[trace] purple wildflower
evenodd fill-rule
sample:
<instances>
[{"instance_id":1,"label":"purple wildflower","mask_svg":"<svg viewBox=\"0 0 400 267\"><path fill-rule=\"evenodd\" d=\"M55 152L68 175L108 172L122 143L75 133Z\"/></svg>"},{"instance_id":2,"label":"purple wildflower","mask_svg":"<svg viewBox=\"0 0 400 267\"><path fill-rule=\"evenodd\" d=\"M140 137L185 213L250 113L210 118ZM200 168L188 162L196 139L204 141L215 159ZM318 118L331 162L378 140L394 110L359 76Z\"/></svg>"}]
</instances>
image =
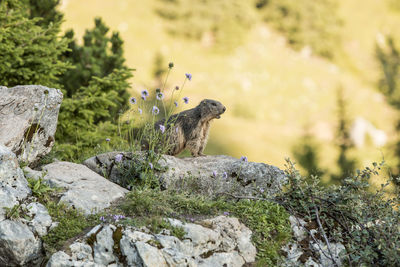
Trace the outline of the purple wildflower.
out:
<instances>
[{"instance_id":1,"label":"purple wildflower","mask_svg":"<svg viewBox=\"0 0 400 267\"><path fill-rule=\"evenodd\" d=\"M248 162L247 156L242 156L240 159L241 161Z\"/></svg>"},{"instance_id":2,"label":"purple wildflower","mask_svg":"<svg viewBox=\"0 0 400 267\"><path fill-rule=\"evenodd\" d=\"M265 189L261 188L259 189L262 194L264 191L264 190Z\"/></svg>"},{"instance_id":3,"label":"purple wildflower","mask_svg":"<svg viewBox=\"0 0 400 267\"><path fill-rule=\"evenodd\" d=\"M115 162L121 162L123 157L123 155L121 154L117 154L115 157Z\"/></svg>"},{"instance_id":4,"label":"purple wildflower","mask_svg":"<svg viewBox=\"0 0 400 267\"><path fill-rule=\"evenodd\" d=\"M137 101L135 97L131 97L129 101L131 104L136 104Z\"/></svg>"},{"instance_id":5,"label":"purple wildflower","mask_svg":"<svg viewBox=\"0 0 400 267\"><path fill-rule=\"evenodd\" d=\"M192 78L192 74L188 73L185 74L185 75L188 80L190 81Z\"/></svg>"},{"instance_id":6,"label":"purple wildflower","mask_svg":"<svg viewBox=\"0 0 400 267\"><path fill-rule=\"evenodd\" d=\"M146 100L146 96L143 96L142 94L141 98L144 102Z\"/></svg>"},{"instance_id":7,"label":"purple wildflower","mask_svg":"<svg viewBox=\"0 0 400 267\"><path fill-rule=\"evenodd\" d=\"M159 93L158 92L156 96L157 100L162 100L164 98L164 94L160 92Z\"/></svg>"},{"instance_id":8,"label":"purple wildflower","mask_svg":"<svg viewBox=\"0 0 400 267\"><path fill-rule=\"evenodd\" d=\"M227 172L223 172L222 178L227 179L228 177Z\"/></svg>"},{"instance_id":9,"label":"purple wildflower","mask_svg":"<svg viewBox=\"0 0 400 267\"><path fill-rule=\"evenodd\" d=\"M178 106L178 102L176 101L174 101L174 104L177 108Z\"/></svg>"},{"instance_id":10,"label":"purple wildflower","mask_svg":"<svg viewBox=\"0 0 400 267\"><path fill-rule=\"evenodd\" d=\"M215 178L217 175L216 171L213 171L212 174L213 177Z\"/></svg>"},{"instance_id":11,"label":"purple wildflower","mask_svg":"<svg viewBox=\"0 0 400 267\"><path fill-rule=\"evenodd\" d=\"M185 104L188 104L189 102L189 98L188 97L184 97L183 100Z\"/></svg>"},{"instance_id":12,"label":"purple wildflower","mask_svg":"<svg viewBox=\"0 0 400 267\"><path fill-rule=\"evenodd\" d=\"M159 108L157 106L153 106L152 110L152 114L155 115L159 114Z\"/></svg>"},{"instance_id":13,"label":"purple wildflower","mask_svg":"<svg viewBox=\"0 0 400 267\"><path fill-rule=\"evenodd\" d=\"M138 108L139 115L140 114L142 114L142 109Z\"/></svg>"},{"instance_id":14,"label":"purple wildflower","mask_svg":"<svg viewBox=\"0 0 400 267\"><path fill-rule=\"evenodd\" d=\"M175 129L176 134L177 133L178 133L179 130L177 126Z\"/></svg>"},{"instance_id":15,"label":"purple wildflower","mask_svg":"<svg viewBox=\"0 0 400 267\"><path fill-rule=\"evenodd\" d=\"M146 89L141 92L142 98L144 95L145 98L149 96L149 94L147 90Z\"/></svg>"},{"instance_id":16,"label":"purple wildflower","mask_svg":"<svg viewBox=\"0 0 400 267\"><path fill-rule=\"evenodd\" d=\"M196 221L193 219L195 218L193 218L188 219L192 222Z\"/></svg>"},{"instance_id":17,"label":"purple wildflower","mask_svg":"<svg viewBox=\"0 0 400 267\"><path fill-rule=\"evenodd\" d=\"M102 217L101 215L100 220L100 221L105 222L106 220L103 215Z\"/></svg>"},{"instance_id":18,"label":"purple wildflower","mask_svg":"<svg viewBox=\"0 0 400 267\"><path fill-rule=\"evenodd\" d=\"M179 86L175 86L175 90L179 90Z\"/></svg>"},{"instance_id":19,"label":"purple wildflower","mask_svg":"<svg viewBox=\"0 0 400 267\"><path fill-rule=\"evenodd\" d=\"M226 211L223 213L225 216L229 216L230 213Z\"/></svg>"},{"instance_id":20,"label":"purple wildflower","mask_svg":"<svg viewBox=\"0 0 400 267\"><path fill-rule=\"evenodd\" d=\"M163 134L165 131L165 126L163 125L159 125L160 130Z\"/></svg>"},{"instance_id":21,"label":"purple wildflower","mask_svg":"<svg viewBox=\"0 0 400 267\"><path fill-rule=\"evenodd\" d=\"M153 165L150 161L149 164L150 169L153 169Z\"/></svg>"},{"instance_id":22,"label":"purple wildflower","mask_svg":"<svg viewBox=\"0 0 400 267\"><path fill-rule=\"evenodd\" d=\"M106 138L106 141L109 142L110 142L110 138Z\"/></svg>"}]
</instances>

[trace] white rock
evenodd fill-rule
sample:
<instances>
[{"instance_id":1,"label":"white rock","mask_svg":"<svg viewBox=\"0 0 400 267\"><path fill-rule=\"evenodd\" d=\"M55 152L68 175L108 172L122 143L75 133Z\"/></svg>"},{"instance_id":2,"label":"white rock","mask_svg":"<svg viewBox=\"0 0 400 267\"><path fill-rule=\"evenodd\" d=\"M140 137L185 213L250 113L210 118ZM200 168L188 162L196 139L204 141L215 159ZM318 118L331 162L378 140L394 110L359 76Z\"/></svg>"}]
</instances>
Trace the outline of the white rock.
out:
<instances>
[{"instance_id":1,"label":"white rock","mask_svg":"<svg viewBox=\"0 0 400 267\"><path fill-rule=\"evenodd\" d=\"M219 232L221 236L221 244L219 250L229 252L237 249L239 253L244 259L247 262L254 262L256 255L256 250L255 246L251 242L252 231L243 224L239 222L237 218L222 216L211 219L200 222L209 226L215 231Z\"/></svg>"},{"instance_id":2,"label":"white rock","mask_svg":"<svg viewBox=\"0 0 400 267\"><path fill-rule=\"evenodd\" d=\"M237 267L242 267L245 263L244 259L235 251L232 252L226 253L215 253L209 257L208 258L196 260L199 267L211 267L216 266Z\"/></svg>"},{"instance_id":3,"label":"white rock","mask_svg":"<svg viewBox=\"0 0 400 267\"><path fill-rule=\"evenodd\" d=\"M100 211L110 206L112 202L124 196L129 191L109 181L83 165L67 162L55 162L44 166L42 168L46 173L44 180L48 181L51 186L61 187L67 189L63 194L60 200L75 208L80 209L86 214L88 214Z\"/></svg>"},{"instance_id":4,"label":"white rock","mask_svg":"<svg viewBox=\"0 0 400 267\"><path fill-rule=\"evenodd\" d=\"M17 155L20 160L32 163L36 162L39 158L49 153L54 143L54 136L56 129L58 118L58 114L62 99L62 94L60 90L37 85L24 85L10 88L0 86L0 143L6 146Z\"/></svg>"},{"instance_id":5,"label":"white rock","mask_svg":"<svg viewBox=\"0 0 400 267\"><path fill-rule=\"evenodd\" d=\"M20 168L16 156L9 149L4 146L0 144L0 221L5 220L5 212L4 207L11 208L32 193L31 191L21 169Z\"/></svg>"},{"instance_id":6,"label":"white rock","mask_svg":"<svg viewBox=\"0 0 400 267\"><path fill-rule=\"evenodd\" d=\"M5 220L0 222L0 266L18 265L23 265L42 257L41 250L41 241L35 238L29 227L17 221Z\"/></svg>"},{"instance_id":7,"label":"white rock","mask_svg":"<svg viewBox=\"0 0 400 267\"><path fill-rule=\"evenodd\" d=\"M291 227L293 231L294 238L298 241L299 241L303 240L306 236L306 232L304 228L304 227L306 224L306 223L303 219L299 218L295 218L297 217L291 215L289 218L290 224L291 222Z\"/></svg>"},{"instance_id":8,"label":"white rock","mask_svg":"<svg viewBox=\"0 0 400 267\"><path fill-rule=\"evenodd\" d=\"M115 226L107 225L102 228L102 229L96 236L96 240L94 243L93 249L94 255L94 262L98 264L107 265L117 260L113 253L114 240L113 239L113 233L115 229Z\"/></svg>"},{"instance_id":9,"label":"white rock","mask_svg":"<svg viewBox=\"0 0 400 267\"><path fill-rule=\"evenodd\" d=\"M88 245L80 242L76 242L72 244L71 243L70 248L72 256L72 259L75 260L93 261L92 250L92 248Z\"/></svg>"},{"instance_id":10,"label":"white rock","mask_svg":"<svg viewBox=\"0 0 400 267\"><path fill-rule=\"evenodd\" d=\"M221 243L220 234L216 231L202 226L197 224L188 223L184 223L178 220L174 219L168 219L172 226L177 227L182 227L186 234L185 234L184 238L190 240L193 245L193 249L192 253L195 257L199 256L204 253L217 249Z\"/></svg>"},{"instance_id":11,"label":"white rock","mask_svg":"<svg viewBox=\"0 0 400 267\"><path fill-rule=\"evenodd\" d=\"M39 203L35 202L32 202L34 203L30 203L27 207L28 213L29 216L33 216L33 218L29 223L30 226L32 226L32 230L34 231L41 237L47 234L49 228L52 224L52 220L46 208L46 207Z\"/></svg>"},{"instance_id":12,"label":"white rock","mask_svg":"<svg viewBox=\"0 0 400 267\"><path fill-rule=\"evenodd\" d=\"M160 267L166 267L168 266L161 252L156 248L146 243L139 241L135 243L135 246L138 256L139 257L143 267L151 267L155 266Z\"/></svg>"}]
</instances>

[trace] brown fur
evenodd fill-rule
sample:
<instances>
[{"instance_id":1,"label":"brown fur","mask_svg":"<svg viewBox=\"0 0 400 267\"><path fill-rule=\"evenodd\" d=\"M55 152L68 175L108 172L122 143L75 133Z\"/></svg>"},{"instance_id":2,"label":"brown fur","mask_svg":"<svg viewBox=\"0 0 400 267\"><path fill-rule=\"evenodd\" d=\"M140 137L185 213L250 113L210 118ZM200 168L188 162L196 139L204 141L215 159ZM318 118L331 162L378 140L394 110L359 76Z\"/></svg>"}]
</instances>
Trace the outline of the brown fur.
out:
<instances>
[{"instance_id":1,"label":"brown fur","mask_svg":"<svg viewBox=\"0 0 400 267\"><path fill-rule=\"evenodd\" d=\"M203 152L207 142L211 120L217 118L219 119L221 114L225 112L226 108L218 101L207 99L203 99L199 105L192 109L186 110L170 117L166 125L169 143L171 147L168 152L169 155L177 155L185 149L188 149L194 157L200 156L204 156ZM165 119L158 121L154 126L158 128L161 125L165 125Z\"/></svg>"}]
</instances>

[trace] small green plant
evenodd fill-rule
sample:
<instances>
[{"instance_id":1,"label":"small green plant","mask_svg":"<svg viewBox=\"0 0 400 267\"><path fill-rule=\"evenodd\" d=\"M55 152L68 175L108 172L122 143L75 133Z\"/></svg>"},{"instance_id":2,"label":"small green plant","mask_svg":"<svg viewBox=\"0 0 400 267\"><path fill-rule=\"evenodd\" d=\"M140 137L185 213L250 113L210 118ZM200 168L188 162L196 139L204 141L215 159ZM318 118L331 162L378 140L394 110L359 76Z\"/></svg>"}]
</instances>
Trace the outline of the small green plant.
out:
<instances>
[{"instance_id":1,"label":"small green plant","mask_svg":"<svg viewBox=\"0 0 400 267\"><path fill-rule=\"evenodd\" d=\"M51 188L46 182L44 182L43 178L35 179L31 178L27 178L28 184L32 191L32 195L36 197L40 200L44 201L45 200L49 200L50 194L52 192L57 190L55 188Z\"/></svg>"},{"instance_id":2,"label":"small green plant","mask_svg":"<svg viewBox=\"0 0 400 267\"><path fill-rule=\"evenodd\" d=\"M5 216L7 219L16 220L20 218L22 218L31 219L26 215L28 211L27 211L26 207L25 209L21 204L17 204L10 208L6 207L4 208L6 212L5 215Z\"/></svg>"},{"instance_id":3,"label":"small green plant","mask_svg":"<svg viewBox=\"0 0 400 267\"><path fill-rule=\"evenodd\" d=\"M86 229L94 226L100 222L99 215L92 215L86 216L80 211L67 206L65 203L57 203L53 201L49 201L45 205L49 212L49 213L53 220L59 223L57 227L49 231L47 235L42 238L45 243L47 252L53 253L61 248L65 241L71 238L76 236Z\"/></svg>"}]
</instances>

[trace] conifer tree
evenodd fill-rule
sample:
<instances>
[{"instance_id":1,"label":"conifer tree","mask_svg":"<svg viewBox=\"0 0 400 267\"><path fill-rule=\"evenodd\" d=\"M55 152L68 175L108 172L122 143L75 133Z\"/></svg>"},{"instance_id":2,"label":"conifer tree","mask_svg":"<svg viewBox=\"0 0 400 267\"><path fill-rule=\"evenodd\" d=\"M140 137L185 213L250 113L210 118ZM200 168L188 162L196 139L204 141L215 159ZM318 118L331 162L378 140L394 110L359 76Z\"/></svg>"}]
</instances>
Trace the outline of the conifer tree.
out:
<instances>
[{"instance_id":1,"label":"conifer tree","mask_svg":"<svg viewBox=\"0 0 400 267\"><path fill-rule=\"evenodd\" d=\"M42 18L37 17L31 18L29 6L26 1L10 0L2 0L0 4L0 63L0 85L7 86L12 86L26 84L39 84L51 87L59 88L58 76L63 74L69 66L69 64L59 59L59 56L67 50L67 39L58 37L60 21L56 21L45 26L41 26Z\"/></svg>"}]
</instances>

